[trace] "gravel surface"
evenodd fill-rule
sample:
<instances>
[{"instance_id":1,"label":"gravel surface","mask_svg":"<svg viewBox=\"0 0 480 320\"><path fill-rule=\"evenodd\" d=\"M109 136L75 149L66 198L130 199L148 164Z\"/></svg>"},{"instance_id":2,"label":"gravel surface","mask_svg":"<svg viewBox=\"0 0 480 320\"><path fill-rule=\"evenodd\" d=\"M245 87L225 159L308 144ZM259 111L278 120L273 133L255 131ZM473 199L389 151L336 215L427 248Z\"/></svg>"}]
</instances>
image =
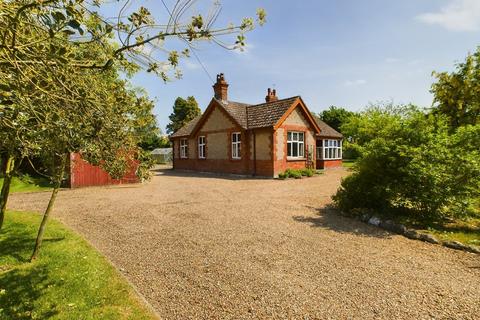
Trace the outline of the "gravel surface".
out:
<instances>
[{"instance_id":1,"label":"gravel surface","mask_svg":"<svg viewBox=\"0 0 480 320\"><path fill-rule=\"evenodd\" d=\"M325 208L346 171L339 169L314 178L282 181L226 177L159 170L151 182L139 185L79 189L60 191L54 216L82 234L114 263L138 289L164 319L478 319L480 315L480 257L476 255L418 241L414 241L338 215ZM11 209L40 210L46 206L48 193L14 194L9 204Z\"/></svg>"}]
</instances>

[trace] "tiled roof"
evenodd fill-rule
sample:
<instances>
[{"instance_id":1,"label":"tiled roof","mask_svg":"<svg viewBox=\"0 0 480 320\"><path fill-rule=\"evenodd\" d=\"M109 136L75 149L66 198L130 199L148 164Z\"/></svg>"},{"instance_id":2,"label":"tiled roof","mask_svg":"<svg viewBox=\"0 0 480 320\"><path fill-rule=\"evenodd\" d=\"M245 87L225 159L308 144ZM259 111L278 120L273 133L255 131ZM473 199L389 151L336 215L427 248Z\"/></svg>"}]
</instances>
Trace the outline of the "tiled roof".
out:
<instances>
[{"instance_id":1,"label":"tiled roof","mask_svg":"<svg viewBox=\"0 0 480 320\"><path fill-rule=\"evenodd\" d=\"M247 107L247 117L248 129L268 127L274 126L281 118L299 96L289 98L275 101L256 105L252 105Z\"/></svg>"},{"instance_id":2,"label":"tiled roof","mask_svg":"<svg viewBox=\"0 0 480 320\"><path fill-rule=\"evenodd\" d=\"M181 128L178 131L171 135L171 137L178 137L189 136L192 132L201 117L201 114L193 119Z\"/></svg>"},{"instance_id":3,"label":"tiled roof","mask_svg":"<svg viewBox=\"0 0 480 320\"><path fill-rule=\"evenodd\" d=\"M343 135L318 118L317 116L314 116L315 120L320 128L321 130L320 134L318 134L318 136L325 137L339 138L343 138Z\"/></svg>"},{"instance_id":4,"label":"tiled roof","mask_svg":"<svg viewBox=\"0 0 480 320\"><path fill-rule=\"evenodd\" d=\"M229 114L232 118L236 120L239 125L245 129L251 129L269 127L274 127L286 112L299 97L297 96L288 98L254 105L231 101L223 101L214 98ZM199 116L194 119L171 136L172 138L187 136L191 134L201 117ZM317 121L322 131L328 133L326 136L332 137L341 136L341 135L322 121Z\"/></svg>"},{"instance_id":5,"label":"tiled roof","mask_svg":"<svg viewBox=\"0 0 480 320\"><path fill-rule=\"evenodd\" d=\"M215 100L221 104L224 108L238 123L242 128L246 129L248 128L247 119L247 114L246 110L249 105L244 103L237 102L231 101L223 101L216 99Z\"/></svg>"}]
</instances>

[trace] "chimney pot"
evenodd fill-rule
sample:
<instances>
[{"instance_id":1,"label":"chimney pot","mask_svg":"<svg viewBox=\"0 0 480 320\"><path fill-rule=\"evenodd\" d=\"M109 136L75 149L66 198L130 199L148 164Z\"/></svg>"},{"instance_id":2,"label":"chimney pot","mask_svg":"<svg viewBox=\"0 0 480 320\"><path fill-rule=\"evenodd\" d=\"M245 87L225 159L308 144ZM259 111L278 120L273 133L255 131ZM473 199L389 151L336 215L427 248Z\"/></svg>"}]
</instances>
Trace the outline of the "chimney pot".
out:
<instances>
[{"instance_id":1,"label":"chimney pot","mask_svg":"<svg viewBox=\"0 0 480 320\"><path fill-rule=\"evenodd\" d=\"M228 95L228 84L225 80L223 72L219 74L217 74L217 80L215 84L213 85L214 91L214 96L215 98L223 101L227 101Z\"/></svg>"},{"instance_id":2,"label":"chimney pot","mask_svg":"<svg viewBox=\"0 0 480 320\"><path fill-rule=\"evenodd\" d=\"M278 99L278 97L276 95L276 89L271 90L271 88L268 88L267 91L267 97L266 95L265 99L267 103L270 102L277 101Z\"/></svg>"}]
</instances>

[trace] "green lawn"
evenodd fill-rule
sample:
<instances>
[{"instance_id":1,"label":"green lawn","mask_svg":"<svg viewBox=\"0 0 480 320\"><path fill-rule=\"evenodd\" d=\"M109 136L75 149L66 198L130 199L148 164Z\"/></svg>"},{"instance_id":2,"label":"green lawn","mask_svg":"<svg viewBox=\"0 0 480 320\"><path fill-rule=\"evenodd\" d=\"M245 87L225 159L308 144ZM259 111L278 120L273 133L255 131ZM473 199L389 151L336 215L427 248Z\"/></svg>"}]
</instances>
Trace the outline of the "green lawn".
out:
<instances>
[{"instance_id":1,"label":"green lawn","mask_svg":"<svg viewBox=\"0 0 480 320\"><path fill-rule=\"evenodd\" d=\"M30 192L47 191L51 189L50 185L47 179L41 178L34 178L27 176L21 177L13 177L12 181L11 186L10 192L14 193L17 192ZM0 178L0 187L3 183L3 178Z\"/></svg>"},{"instance_id":2,"label":"green lawn","mask_svg":"<svg viewBox=\"0 0 480 320\"><path fill-rule=\"evenodd\" d=\"M353 167L353 166L355 162L355 160L343 159L342 164L342 166L345 168L349 168Z\"/></svg>"},{"instance_id":3,"label":"green lawn","mask_svg":"<svg viewBox=\"0 0 480 320\"><path fill-rule=\"evenodd\" d=\"M48 225L39 259L32 263L28 262L34 243L37 229L41 219L40 215L31 213L7 212L4 228L0 233L0 319L144 319L155 319L155 317L140 301L133 290L109 263L106 259L80 237L56 221L51 220Z\"/></svg>"}]
</instances>

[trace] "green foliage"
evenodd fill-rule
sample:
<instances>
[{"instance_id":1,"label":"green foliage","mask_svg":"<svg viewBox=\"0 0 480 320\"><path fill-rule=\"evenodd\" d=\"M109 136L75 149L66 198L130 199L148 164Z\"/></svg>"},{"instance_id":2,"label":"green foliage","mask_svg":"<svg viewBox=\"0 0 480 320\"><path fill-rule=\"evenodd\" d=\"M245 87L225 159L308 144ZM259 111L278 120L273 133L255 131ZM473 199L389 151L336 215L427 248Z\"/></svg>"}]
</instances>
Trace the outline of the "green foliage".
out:
<instances>
[{"instance_id":1,"label":"green foliage","mask_svg":"<svg viewBox=\"0 0 480 320\"><path fill-rule=\"evenodd\" d=\"M438 81L432 85L431 91L434 95L434 103L433 112L447 116L450 124L454 128L468 124L474 125L480 123L480 46L474 54L469 54L465 61L456 65L456 70L450 73L446 72L439 73L435 72L433 74Z\"/></svg>"},{"instance_id":2,"label":"green foliage","mask_svg":"<svg viewBox=\"0 0 480 320\"><path fill-rule=\"evenodd\" d=\"M50 227L46 232L43 254L34 263L27 263L41 216L33 213L7 212L5 224L0 236L0 319L155 319L154 315L140 302L131 288L112 266L95 250L80 237L56 221L52 221Z\"/></svg>"},{"instance_id":3,"label":"green foliage","mask_svg":"<svg viewBox=\"0 0 480 320\"><path fill-rule=\"evenodd\" d=\"M315 173L314 169L308 168L302 168L304 169L300 169L300 172L302 176L312 177Z\"/></svg>"},{"instance_id":4,"label":"green foliage","mask_svg":"<svg viewBox=\"0 0 480 320\"><path fill-rule=\"evenodd\" d=\"M355 113L340 107L332 106L330 108L319 113L318 117L327 124L338 132L342 132L341 127L349 118L355 114Z\"/></svg>"},{"instance_id":5,"label":"green foliage","mask_svg":"<svg viewBox=\"0 0 480 320\"><path fill-rule=\"evenodd\" d=\"M278 175L279 179L293 178L297 179L301 179L303 177L301 176L312 177L316 173L314 169L306 168L302 168L304 169L288 169Z\"/></svg>"},{"instance_id":6,"label":"green foliage","mask_svg":"<svg viewBox=\"0 0 480 320\"><path fill-rule=\"evenodd\" d=\"M25 174L17 177L13 177L11 184L10 191L11 193L22 192L34 192L47 191L51 190L52 185L48 179L39 177L33 177L29 175ZM0 186L3 182L3 178L0 178Z\"/></svg>"},{"instance_id":7,"label":"green foliage","mask_svg":"<svg viewBox=\"0 0 480 320\"><path fill-rule=\"evenodd\" d=\"M167 133L171 134L177 131L193 119L201 114L201 110L199 107L197 102L193 96L189 96L186 100L180 97L176 98L173 108L173 112L169 115L170 122L167 126Z\"/></svg>"},{"instance_id":8,"label":"green foliage","mask_svg":"<svg viewBox=\"0 0 480 320\"><path fill-rule=\"evenodd\" d=\"M397 210L423 216L467 215L473 202L480 194L480 126L466 126L451 134L446 119L437 116L427 115L411 106L394 107L386 106L367 110L355 119L357 133L356 138L361 142L362 154L352 169L354 173L343 180L340 188L334 198L335 202L342 210L350 211L356 208L366 208L384 212Z\"/></svg>"},{"instance_id":9,"label":"green foliage","mask_svg":"<svg viewBox=\"0 0 480 320\"><path fill-rule=\"evenodd\" d=\"M388 134L390 131L395 129L394 126L398 126L401 119L407 118L413 113L417 112L419 109L412 105L395 105L390 102L385 103L379 103L375 105L371 104L364 111L356 113L347 118L340 128L345 138L343 143L344 151L344 158L355 159L362 154L364 150L364 146L376 137Z\"/></svg>"},{"instance_id":10,"label":"green foliage","mask_svg":"<svg viewBox=\"0 0 480 320\"><path fill-rule=\"evenodd\" d=\"M283 180L287 178L287 174L285 173L279 173L278 176L279 179Z\"/></svg>"}]
</instances>

